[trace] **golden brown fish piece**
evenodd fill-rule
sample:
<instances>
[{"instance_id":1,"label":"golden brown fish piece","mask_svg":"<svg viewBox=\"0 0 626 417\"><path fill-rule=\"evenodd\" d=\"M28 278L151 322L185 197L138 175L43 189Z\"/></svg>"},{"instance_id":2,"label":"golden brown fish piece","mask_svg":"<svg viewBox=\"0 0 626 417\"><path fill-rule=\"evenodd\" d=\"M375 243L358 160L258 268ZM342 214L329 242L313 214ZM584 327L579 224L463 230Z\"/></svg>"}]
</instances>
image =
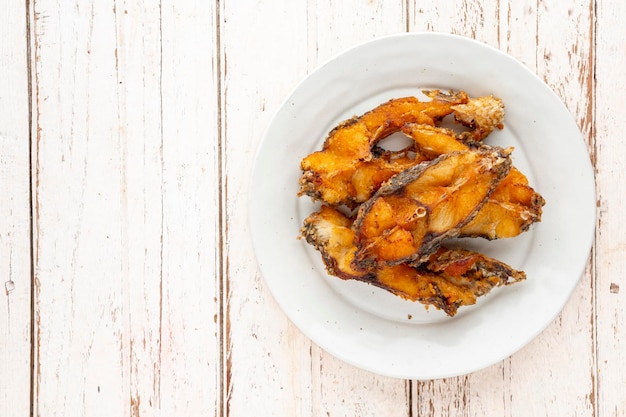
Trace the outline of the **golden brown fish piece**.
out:
<instances>
[{"instance_id":1,"label":"golden brown fish piece","mask_svg":"<svg viewBox=\"0 0 626 417\"><path fill-rule=\"evenodd\" d=\"M372 149L373 159L366 161L359 161L356 165L351 180L351 184L354 194L351 202L343 202L350 207L355 207L358 202L366 201L380 186L384 182L394 175L425 160L422 156L416 153L413 146L404 149L399 151L388 151L376 146Z\"/></svg>"},{"instance_id":2,"label":"golden brown fish piece","mask_svg":"<svg viewBox=\"0 0 626 417\"><path fill-rule=\"evenodd\" d=\"M420 153L424 159L431 160L447 153L459 151L466 151L470 149L479 147L482 144L470 143L465 143L458 140L455 132L449 129L440 127L414 123L407 123L402 127L401 131L414 142L415 151Z\"/></svg>"},{"instance_id":3,"label":"golden brown fish piece","mask_svg":"<svg viewBox=\"0 0 626 417\"><path fill-rule=\"evenodd\" d=\"M408 300L434 306L452 317L456 314L459 307L474 304L479 297L488 293L495 287L511 284L526 279L525 274L501 262L478 253L464 249L450 249L441 247L422 265L415 267L405 264L363 271L352 267L356 248L354 244L355 231L351 228L353 221L337 210L327 206L322 206L319 212L311 214L304 222L301 235L320 252L329 274L345 280L358 280L374 285Z\"/></svg>"},{"instance_id":4,"label":"golden brown fish piece","mask_svg":"<svg viewBox=\"0 0 626 417\"><path fill-rule=\"evenodd\" d=\"M474 219L462 228L458 235L468 237L482 237L487 239L508 238L516 236L525 231L534 223L541 220L543 206L545 202L541 195L529 186L528 180L523 173L513 166L507 175L496 188ZM414 124L407 124L402 129L403 133L412 138L419 153L426 158L434 158L446 153L463 150L467 150L481 146L486 146L479 143L464 143L456 139L455 133L447 129L424 125Z\"/></svg>"},{"instance_id":5,"label":"golden brown fish piece","mask_svg":"<svg viewBox=\"0 0 626 417\"><path fill-rule=\"evenodd\" d=\"M422 263L439 247L445 238L458 236L462 228L473 219L498 184L509 172L511 165L510 155L512 149L493 148L472 150L444 154L433 160L410 168L392 177L367 201L360 206L353 226L356 232L357 251L355 257L355 268L371 269L376 266L391 266L406 262Z\"/></svg>"},{"instance_id":6,"label":"golden brown fish piece","mask_svg":"<svg viewBox=\"0 0 626 417\"><path fill-rule=\"evenodd\" d=\"M490 240L514 237L528 230L532 224L541 221L542 211L545 201L542 196L529 186L528 181L524 174L513 166L509 173L500 183L489 197L484 205L473 219L460 230L459 237L482 237Z\"/></svg>"},{"instance_id":7,"label":"golden brown fish piece","mask_svg":"<svg viewBox=\"0 0 626 417\"><path fill-rule=\"evenodd\" d=\"M313 213L307 217L301 230L301 237L320 251L328 273L343 279L360 279L371 275L367 271L360 269L355 269L352 265L356 251L356 247L354 243L355 232L351 227L354 221L335 208L323 204L319 211Z\"/></svg>"},{"instance_id":8,"label":"golden brown fish piece","mask_svg":"<svg viewBox=\"0 0 626 417\"><path fill-rule=\"evenodd\" d=\"M428 91L431 101L421 101L415 97L407 97L389 100L364 114L341 123L330 132L323 145L322 150L310 154L301 161L300 195L306 195L333 205L346 205L352 208L364 201L385 181L392 175L406 168L405 160L383 163L376 161L372 151L377 142L398 131L407 123L417 123L431 125L452 112L452 106L466 103L469 97L463 92L445 94L438 91ZM380 170L385 172L373 176L368 174L378 172L370 168L372 164L382 164ZM411 164L419 163L422 159L416 159Z\"/></svg>"}]
</instances>

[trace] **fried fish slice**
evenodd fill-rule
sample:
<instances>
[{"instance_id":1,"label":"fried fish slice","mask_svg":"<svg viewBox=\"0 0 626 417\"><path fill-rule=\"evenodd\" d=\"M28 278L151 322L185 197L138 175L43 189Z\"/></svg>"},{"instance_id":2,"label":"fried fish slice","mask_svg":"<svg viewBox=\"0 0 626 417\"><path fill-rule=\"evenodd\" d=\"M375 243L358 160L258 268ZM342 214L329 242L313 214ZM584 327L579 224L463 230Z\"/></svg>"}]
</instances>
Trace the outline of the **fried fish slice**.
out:
<instances>
[{"instance_id":1,"label":"fried fish slice","mask_svg":"<svg viewBox=\"0 0 626 417\"><path fill-rule=\"evenodd\" d=\"M392 164L386 166L389 175L379 175L374 179L363 174L356 175L362 167L368 168L374 158L372 154L372 148L377 142L398 131L405 123L418 123L432 125L438 120L453 112L452 106L468 102L468 96L462 92L446 94L437 91L429 92L430 101L421 101L415 97L408 97L390 100L360 116L344 121L331 131L325 141L322 150L310 154L301 161L300 195L306 195L333 205L345 205L353 207L366 200L380 184L394 174L404 169L404 165ZM413 164L421 162L417 160ZM369 189L368 193L363 192Z\"/></svg>"},{"instance_id":2,"label":"fried fish slice","mask_svg":"<svg viewBox=\"0 0 626 417\"><path fill-rule=\"evenodd\" d=\"M524 174L513 166L508 175L503 179L490 196L484 205L473 219L460 230L459 237L482 237L489 240L514 237L528 230L532 224L541 221L542 213L545 202L544 198L530 186Z\"/></svg>"},{"instance_id":3,"label":"fried fish slice","mask_svg":"<svg viewBox=\"0 0 626 417\"><path fill-rule=\"evenodd\" d=\"M391 266L406 262L422 263L439 247L443 239L457 236L463 226L470 222L502 179L508 174L511 166L510 154L513 148L505 149L494 147L487 149L472 150L444 154L433 160L408 169L394 176L379 189L373 197L360 206L353 226L356 232L357 251L355 255L355 267L365 269L383 266Z\"/></svg>"},{"instance_id":4,"label":"fried fish slice","mask_svg":"<svg viewBox=\"0 0 626 417\"><path fill-rule=\"evenodd\" d=\"M456 314L459 307L475 304L477 298L488 293L495 287L507 285L524 280L526 275L501 262L478 253L464 249L450 249L442 247L436 252L422 265L415 267L405 264L364 271L352 267L354 255L356 251L354 244L355 231L351 228L352 220L334 208L322 206L319 212L311 214L304 222L301 235L320 252L329 274L345 280L358 280L374 285L408 300L434 306L452 317Z\"/></svg>"},{"instance_id":5,"label":"fried fish slice","mask_svg":"<svg viewBox=\"0 0 626 417\"><path fill-rule=\"evenodd\" d=\"M374 158L367 161L359 161L352 174L351 183L353 189L353 193L352 203L344 201L347 206L354 207L356 203L366 201L380 186L384 182L394 175L427 159L414 151L414 146L398 151L390 151L379 148L375 146L372 151Z\"/></svg>"},{"instance_id":6,"label":"fried fish slice","mask_svg":"<svg viewBox=\"0 0 626 417\"><path fill-rule=\"evenodd\" d=\"M306 218L299 234L320 252L328 273L345 280L350 279L366 279L371 277L371 272L354 268L352 264L356 250L354 243L355 233L351 228L353 221L337 209L323 204L319 211L313 213Z\"/></svg>"},{"instance_id":7,"label":"fried fish slice","mask_svg":"<svg viewBox=\"0 0 626 417\"><path fill-rule=\"evenodd\" d=\"M525 175L513 166L508 175L503 179L477 214L475 218L462 228L459 235L466 237L481 237L491 240L499 238L508 238L516 236L527 230L532 224L541 220L542 208L545 203L544 198L530 186ZM447 129L424 125L414 124L407 124L402 129L403 133L412 138L418 151L426 158L434 158L443 154L479 146L479 143L467 144L457 140L455 133Z\"/></svg>"},{"instance_id":8,"label":"fried fish slice","mask_svg":"<svg viewBox=\"0 0 626 417\"><path fill-rule=\"evenodd\" d=\"M525 273L514 269L505 263L475 252L458 248L452 249L441 247L423 264L416 267L405 264L400 264L377 271L374 284L395 294L405 299L422 302L442 310L449 316L454 316L460 307L475 304L478 298L487 294L494 288L509 285L526 279Z\"/></svg>"},{"instance_id":9,"label":"fried fish slice","mask_svg":"<svg viewBox=\"0 0 626 417\"><path fill-rule=\"evenodd\" d=\"M446 153L461 151L466 151L472 148L472 144L465 143L458 140L454 131L445 128L415 123L407 123L402 127L401 131L411 139L414 143L415 150L420 153L423 157L429 160L434 159ZM474 148L479 146L474 144Z\"/></svg>"}]
</instances>

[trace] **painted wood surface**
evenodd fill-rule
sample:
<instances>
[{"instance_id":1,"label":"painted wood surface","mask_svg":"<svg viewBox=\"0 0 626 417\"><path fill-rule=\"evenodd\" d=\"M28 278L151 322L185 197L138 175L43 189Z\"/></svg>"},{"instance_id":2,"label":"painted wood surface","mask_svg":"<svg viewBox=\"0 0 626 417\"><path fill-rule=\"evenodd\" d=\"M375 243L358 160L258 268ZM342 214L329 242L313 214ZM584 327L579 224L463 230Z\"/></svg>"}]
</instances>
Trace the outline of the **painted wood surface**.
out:
<instances>
[{"instance_id":1,"label":"painted wood surface","mask_svg":"<svg viewBox=\"0 0 626 417\"><path fill-rule=\"evenodd\" d=\"M5 0L0 28L0 180L4 193L0 210L0 253L4 301L0 313L0 416L120 415L285 416L532 416L541 415L626 416L625 291L624 162L623 74L626 58L625 5L616 1L422 2L409 0L281 1L222 0L214 2L159 0L140 2L125 0L82 1L32 0L19 4ZM247 222L248 186L255 154L265 129L286 95L314 68L348 47L378 36L408 31L439 31L471 37L511 54L537 73L566 104L584 135L596 173L598 209L596 239L585 274L559 317L524 349L494 366L466 376L430 381L399 380L365 372L330 356L302 334L277 307L257 268Z\"/></svg>"},{"instance_id":2,"label":"painted wood surface","mask_svg":"<svg viewBox=\"0 0 626 417\"><path fill-rule=\"evenodd\" d=\"M29 75L27 15L25 2L0 1L0 99L0 297L0 415L8 417L25 416L30 412L31 316L31 247L30 224L30 166Z\"/></svg>"},{"instance_id":3,"label":"painted wood surface","mask_svg":"<svg viewBox=\"0 0 626 417\"><path fill-rule=\"evenodd\" d=\"M623 393L626 386L626 309L625 305L626 287L625 275L626 267L626 226L623 215L626 210L626 188L623 178L626 167L625 161L626 145L620 138L626 126L626 120L620 115L625 106L615 93L626 88L626 80L618 74L626 65L626 28L617 22L626 14L626 5L620 2L602 1L597 4L595 63L596 67L594 81L593 131L595 140L592 149L596 167L598 202L598 220L595 249L593 253L594 285L594 323L596 376L596 402L597 416L626 416L626 397Z\"/></svg>"}]
</instances>

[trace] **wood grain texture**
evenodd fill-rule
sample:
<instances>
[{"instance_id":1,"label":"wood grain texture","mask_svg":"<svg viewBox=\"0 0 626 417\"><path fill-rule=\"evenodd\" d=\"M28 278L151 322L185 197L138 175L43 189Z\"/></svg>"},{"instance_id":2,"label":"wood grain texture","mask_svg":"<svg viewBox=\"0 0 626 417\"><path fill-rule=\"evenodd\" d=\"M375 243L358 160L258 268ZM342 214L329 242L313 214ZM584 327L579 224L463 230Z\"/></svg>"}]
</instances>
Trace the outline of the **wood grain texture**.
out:
<instances>
[{"instance_id":1,"label":"wood grain texture","mask_svg":"<svg viewBox=\"0 0 626 417\"><path fill-rule=\"evenodd\" d=\"M626 30L621 21L626 12L626 6L623 2L599 1L597 5L595 64L594 142L598 203L598 225L596 233L595 260L593 265L596 279L595 292L595 334L597 354L597 381L596 416L626 416L626 397L623 393L626 386L626 331L624 325L626 321L626 282L624 278L626 270L626 227L624 223L624 208L626 204L626 188L624 178L626 171L625 159L626 145L621 138L626 127L626 122L622 115L626 106L620 96L626 85L622 70L626 64Z\"/></svg>"},{"instance_id":2,"label":"wood grain texture","mask_svg":"<svg viewBox=\"0 0 626 417\"><path fill-rule=\"evenodd\" d=\"M456 34L472 38L496 46L498 35L498 25L493 23L499 20L499 2L479 2L467 0L455 0L447 2L445 6L435 2L422 2L415 0L407 2L409 11L408 18L408 27L410 31L431 31Z\"/></svg>"},{"instance_id":3,"label":"wood grain texture","mask_svg":"<svg viewBox=\"0 0 626 417\"><path fill-rule=\"evenodd\" d=\"M25 416L30 412L30 384L31 366L30 351L31 331L30 203L29 108L27 11L24 2L1 1L0 28L0 185L2 192L0 199L0 389L0 415L8 417Z\"/></svg>"},{"instance_id":4,"label":"wood grain texture","mask_svg":"<svg viewBox=\"0 0 626 417\"><path fill-rule=\"evenodd\" d=\"M115 16L111 4L84 3L80 6L53 2L34 2L34 111L36 136L33 151L36 170L34 174L35 296L34 302L35 344L34 413L62 415L70 413L86 414L90 409L104 414L122 414L130 409L130 399L119 401L128 390L128 361L124 351L129 349L129 336L125 323L128 318L129 293L123 289L128 285L128 273L121 256L127 241L127 223L122 223L122 171L118 114L112 110L118 106L115 54L116 48Z\"/></svg>"},{"instance_id":5,"label":"wood grain texture","mask_svg":"<svg viewBox=\"0 0 626 417\"><path fill-rule=\"evenodd\" d=\"M36 139L35 146L35 337L35 413L50 415L170 415L190 411L213 413L218 409L220 374L217 268L218 226L218 193L214 179L217 174L217 120L215 48L215 12L210 4L205 7L156 2L87 2L75 3L34 2ZM196 34L210 45L200 54L189 40Z\"/></svg>"},{"instance_id":6,"label":"wood grain texture","mask_svg":"<svg viewBox=\"0 0 626 417\"><path fill-rule=\"evenodd\" d=\"M281 1L257 0L182 1L168 0L30 0L23 2L0 0L0 183L4 193L0 205L0 416L76 416L400 416L626 416L625 272L624 181L623 100L626 32L621 22L626 5L610 0L485 2L462 0L427 2L413 0ZM463 35L486 43L512 55L535 72L561 98L581 130L595 168L598 200L596 241L587 268L567 305L553 323L527 346L502 362L466 376L429 381L411 381L383 377L354 367L334 358L302 334L284 315L266 287L256 265L247 222L249 180L257 148L273 115L288 93L314 68L342 51L374 37L407 31L437 31Z\"/></svg>"},{"instance_id":7,"label":"wood grain texture","mask_svg":"<svg viewBox=\"0 0 626 417\"><path fill-rule=\"evenodd\" d=\"M219 223L220 211L218 174L219 170L220 144L218 138L219 117L218 90L217 8L213 2L181 2L173 0L161 2L161 87L163 210L162 280L160 289L161 309L161 343L160 372L161 396L160 415L214 415L221 406L222 383L221 333L223 317L220 312L221 272L218 249L221 243Z\"/></svg>"},{"instance_id":8,"label":"wood grain texture","mask_svg":"<svg viewBox=\"0 0 626 417\"><path fill-rule=\"evenodd\" d=\"M222 412L224 416L292 416L309 414L311 409L311 342L295 328L277 306L258 272L247 224L248 203L247 191L256 149L275 110L307 70L307 9L306 2L280 1L246 1L244 5L236 1L220 2L220 35L222 124L220 131L223 157L220 184L223 190L223 259L225 340L224 353L225 400Z\"/></svg>"},{"instance_id":9,"label":"wood grain texture","mask_svg":"<svg viewBox=\"0 0 626 417\"><path fill-rule=\"evenodd\" d=\"M594 363L593 296L594 277L588 267L562 312L552 324L524 350L511 358L511 390L516 402L515 409L523 408L530 414L538 414L590 416L594 415L595 390L594 383L595 367ZM593 104L593 53L594 43L592 34L594 21L593 2L583 2L567 3L551 1L538 3L536 17L536 68L532 68L557 94L571 113L588 145L592 144L591 127L593 122L591 111ZM549 389L540 389L532 383L540 379ZM534 402L525 402L524 390L534 397ZM519 34L522 27L511 26ZM509 46L520 44L521 37ZM563 396L567 397L568 401L563 401ZM518 25L511 20L511 25Z\"/></svg>"}]
</instances>

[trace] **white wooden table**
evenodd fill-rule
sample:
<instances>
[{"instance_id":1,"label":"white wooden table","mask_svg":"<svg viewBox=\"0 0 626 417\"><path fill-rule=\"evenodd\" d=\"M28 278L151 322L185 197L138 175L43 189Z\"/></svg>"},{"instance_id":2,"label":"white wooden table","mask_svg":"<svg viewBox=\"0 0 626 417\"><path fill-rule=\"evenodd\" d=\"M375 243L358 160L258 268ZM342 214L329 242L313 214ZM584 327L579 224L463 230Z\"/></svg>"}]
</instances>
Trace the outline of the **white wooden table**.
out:
<instances>
[{"instance_id":1,"label":"white wooden table","mask_svg":"<svg viewBox=\"0 0 626 417\"><path fill-rule=\"evenodd\" d=\"M625 133L626 3L618 0L481 1L355 0L338 1L154 0L1 0L0 11L0 284L0 416L506 416L626 416L626 220L626 146ZM423 382L382 377L347 365L322 351L289 322L267 290L254 258L247 221L247 189L255 151L272 116L288 92L317 65L352 45L378 36L409 31L441 31L478 39L516 57L550 85L574 116L586 140L597 178L597 234L586 272L561 315L527 347L502 362L468 376Z\"/></svg>"}]
</instances>

